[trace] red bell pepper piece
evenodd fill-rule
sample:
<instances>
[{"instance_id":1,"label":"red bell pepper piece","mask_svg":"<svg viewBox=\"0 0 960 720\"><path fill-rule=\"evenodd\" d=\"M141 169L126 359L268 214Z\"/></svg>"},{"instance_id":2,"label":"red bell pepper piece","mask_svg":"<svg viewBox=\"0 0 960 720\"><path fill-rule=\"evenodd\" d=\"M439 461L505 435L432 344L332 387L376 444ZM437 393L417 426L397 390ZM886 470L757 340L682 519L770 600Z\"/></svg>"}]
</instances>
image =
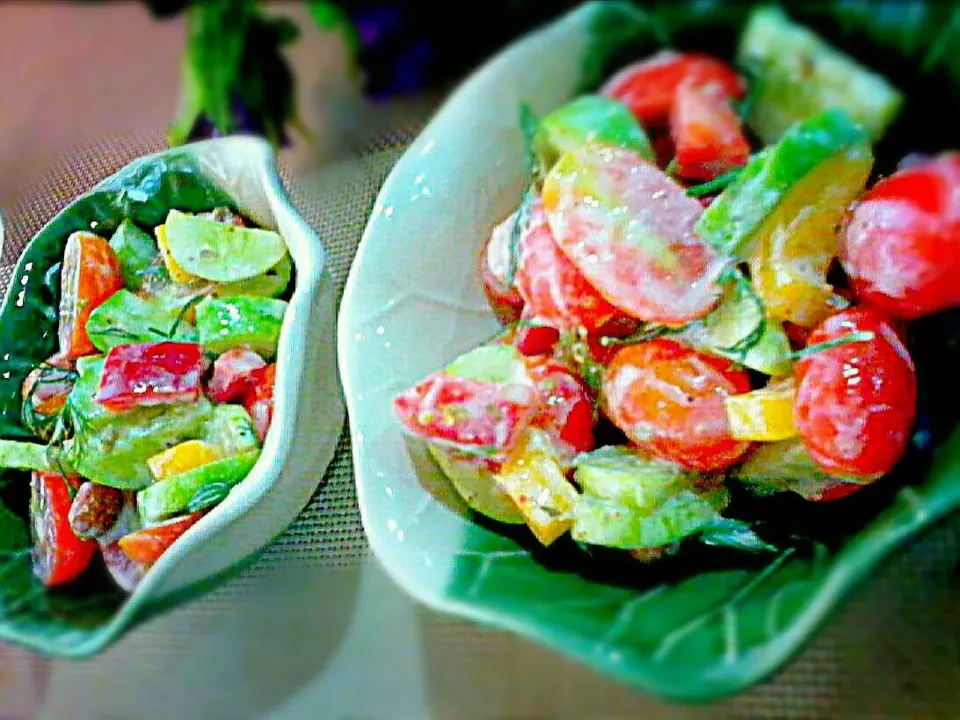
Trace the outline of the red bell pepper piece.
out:
<instances>
[{"instance_id":1,"label":"red bell pepper piece","mask_svg":"<svg viewBox=\"0 0 960 720\"><path fill-rule=\"evenodd\" d=\"M201 393L201 382L205 361L202 349L198 344L192 343L162 341L148 343L120 345L111 348L104 362L99 391L95 400L110 411L123 411L138 407L166 404L197 402Z\"/></svg>"},{"instance_id":2,"label":"red bell pepper piece","mask_svg":"<svg viewBox=\"0 0 960 720\"><path fill-rule=\"evenodd\" d=\"M247 376L247 388L244 398L243 404L253 420L258 439L263 442L271 424L274 405L274 388L276 372L276 364L270 364L250 371Z\"/></svg>"}]
</instances>

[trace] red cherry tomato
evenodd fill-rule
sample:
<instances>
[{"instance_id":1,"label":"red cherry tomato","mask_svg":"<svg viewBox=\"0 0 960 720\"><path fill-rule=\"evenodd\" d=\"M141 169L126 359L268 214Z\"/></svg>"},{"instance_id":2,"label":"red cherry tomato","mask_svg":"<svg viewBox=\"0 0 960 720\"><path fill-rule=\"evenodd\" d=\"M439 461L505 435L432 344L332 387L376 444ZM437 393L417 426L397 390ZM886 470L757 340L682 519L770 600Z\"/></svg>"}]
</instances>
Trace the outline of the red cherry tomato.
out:
<instances>
[{"instance_id":1,"label":"red cherry tomato","mask_svg":"<svg viewBox=\"0 0 960 720\"><path fill-rule=\"evenodd\" d=\"M910 355L886 317L878 311L865 306L843 311L826 319L810 336L808 343L814 345L846 336L855 331L873 332L873 340L848 344L818 352L798 362L795 367L796 396L795 413L798 430L811 456L825 471L838 476L873 478L889 472L903 455L907 447L916 413L916 375Z\"/></svg>"},{"instance_id":2,"label":"red cherry tomato","mask_svg":"<svg viewBox=\"0 0 960 720\"><path fill-rule=\"evenodd\" d=\"M545 326L522 326L517 329L512 341L515 347L525 356L531 356L552 355L560 339L560 333L556 328Z\"/></svg>"},{"instance_id":3,"label":"red cherry tomato","mask_svg":"<svg viewBox=\"0 0 960 720\"><path fill-rule=\"evenodd\" d=\"M99 391L95 398L98 403L111 411L121 411L144 406L198 401L201 391L201 376L204 370L205 361L202 348L195 343L161 341L149 343L118 345L110 349L104 362Z\"/></svg>"},{"instance_id":4,"label":"red cherry tomato","mask_svg":"<svg viewBox=\"0 0 960 720\"><path fill-rule=\"evenodd\" d=\"M229 350L220 355L213 363L213 372L208 387L208 393L212 401L216 403L223 403L230 402L240 399L245 393L251 371L266 366L266 361L255 352L247 349L238 348Z\"/></svg>"},{"instance_id":5,"label":"red cherry tomato","mask_svg":"<svg viewBox=\"0 0 960 720\"><path fill-rule=\"evenodd\" d=\"M504 325L510 325L520 319L524 304L515 282L512 286L507 282L510 259L510 245L516 216L516 211L495 227L479 257L480 275L488 302L500 323Z\"/></svg>"},{"instance_id":6,"label":"red cherry tomato","mask_svg":"<svg viewBox=\"0 0 960 720\"><path fill-rule=\"evenodd\" d=\"M671 114L671 132L676 148L675 160L677 165L677 174L684 179L705 182L748 162L750 155L750 147L743 133L740 120L729 104L728 96L711 88L703 88L684 80L677 91Z\"/></svg>"},{"instance_id":7,"label":"red cherry tomato","mask_svg":"<svg viewBox=\"0 0 960 720\"><path fill-rule=\"evenodd\" d=\"M87 569L98 547L96 541L79 539L71 528L69 516L72 503L71 490L79 487L79 481L52 473L33 472L31 480L31 520L33 540L33 573L47 587L59 586L77 578Z\"/></svg>"},{"instance_id":8,"label":"red cherry tomato","mask_svg":"<svg viewBox=\"0 0 960 720\"><path fill-rule=\"evenodd\" d=\"M656 158L657 165L662 169L666 168L674 157L675 151L673 140L668 132L663 132L654 136L651 140Z\"/></svg>"},{"instance_id":9,"label":"red cherry tomato","mask_svg":"<svg viewBox=\"0 0 960 720\"><path fill-rule=\"evenodd\" d=\"M243 400L244 405L253 420L255 430L260 441L263 442L271 424L274 407L274 392L276 373L276 364L271 364L251 370L247 376L247 386Z\"/></svg>"},{"instance_id":10,"label":"red cherry tomato","mask_svg":"<svg viewBox=\"0 0 960 720\"><path fill-rule=\"evenodd\" d=\"M530 210L530 224L521 241L517 278L517 287L525 303L524 317L534 322L556 328L561 331L575 330L582 327L589 332L595 331L617 315L618 311L600 295L561 250L554 238L541 202L537 199Z\"/></svg>"},{"instance_id":11,"label":"red cherry tomato","mask_svg":"<svg viewBox=\"0 0 960 720\"><path fill-rule=\"evenodd\" d=\"M856 483L843 483L841 482L828 487L822 491L818 497L809 499L819 502L829 502L839 500L848 497L856 492L864 486Z\"/></svg>"},{"instance_id":12,"label":"red cherry tomato","mask_svg":"<svg viewBox=\"0 0 960 720\"><path fill-rule=\"evenodd\" d=\"M750 380L746 372L732 368L729 362L699 352L672 340L661 339L624 347L617 352L604 374L601 396L605 414L640 448L656 456L695 470L706 471L722 469L738 461L749 449L749 444L731 438L724 402L725 397L750 391Z\"/></svg>"},{"instance_id":13,"label":"red cherry tomato","mask_svg":"<svg viewBox=\"0 0 960 720\"><path fill-rule=\"evenodd\" d=\"M957 250L960 245L960 153L946 153L932 160L897 172L879 182L860 199L845 230L844 265L859 299L900 318L911 319L960 305L960 254Z\"/></svg>"},{"instance_id":14,"label":"red cherry tomato","mask_svg":"<svg viewBox=\"0 0 960 720\"><path fill-rule=\"evenodd\" d=\"M578 149L560 160L545 180L542 195L544 207L557 244L592 286L622 313L639 320L675 325L706 315L720 298L720 290L717 279L727 264L712 247L696 235L693 227L703 212L701 205L673 180L634 152L617 148L589 146Z\"/></svg>"},{"instance_id":15,"label":"red cherry tomato","mask_svg":"<svg viewBox=\"0 0 960 720\"><path fill-rule=\"evenodd\" d=\"M205 515L202 511L185 516L173 518L162 523L144 528L120 538L118 542L119 547L130 560L146 568L151 567L161 556L168 549L191 527L195 524Z\"/></svg>"},{"instance_id":16,"label":"red cherry tomato","mask_svg":"<svg viewBox=\"0 0 960 720\"><path fill-rule=\"evenodd\" d=\"M539 394L537 410L531 421L532 426L545 430L554 440L562 458L569 459L577 453L591 450L595 447L594 429L596 422L593 403L590 392L584 382L568 367L559 361L548 359L540 359L528 363L528 371L536 386Z\"/></svg>"},{"instance_id":17,"label":"red cherry tomato","mask_svg":"<svg viewBox=\"0 0 960 720\"><path fill-rule=\"evenodd\" d=\"M394 412L405 429L415 436L476 455L500 457L512 446L537 410L539 394L532 382L528 384L514 383L506 384L465 379L441 371L431 375L416 385L397 396L394 401Z\"/></svg>"},{"instance_id":18,"label":"red cherry tomato","mask_svg":"<svg viewBox=\"0 0 960 720\"><path fill-rule=\"evenodd\" d=\"M742 96L745 90L744 82L734 69L725 63L708 55L697 53L680 53L669 50L663 50L644 60L628 66L617 73L603 86L601 93L625 103L645 128L655 129L667 123L677 89L685 81L695 88L715 87L728 97L737 98Z\"/></svg>"}]
</instances>

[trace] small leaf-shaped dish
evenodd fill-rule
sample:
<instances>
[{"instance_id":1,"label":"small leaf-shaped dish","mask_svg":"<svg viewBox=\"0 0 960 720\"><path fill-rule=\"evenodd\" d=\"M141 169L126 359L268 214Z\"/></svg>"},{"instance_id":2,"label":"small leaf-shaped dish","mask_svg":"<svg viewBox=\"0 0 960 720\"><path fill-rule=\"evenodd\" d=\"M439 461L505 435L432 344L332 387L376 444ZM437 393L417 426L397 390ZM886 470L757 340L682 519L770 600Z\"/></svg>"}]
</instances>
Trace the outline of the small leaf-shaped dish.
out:
<instances>
[{"instance_id":1,"label":"small leaf-shaped dish","mask_svg":"<svg viewBox=\"0 0 960 720\"><path fill-rule=\"evenodd\" d=\"M63 590L47 591L32 576L28 553L0 552L0 638L52 655L79 657L99 652L134 624L214 587L228 577L284 530L308 501L334 452L343 421L343 404L335 364L335 293L320 238L294 209L279 176L274 154L268 143L253 137L232 137L193 144L137 159L71 202L39 231L22 252L0 314L0 437L13 440L28 437L20 421L20 386L26 373L56 350L60 263L68 235L80 229L110 234L125 217L147 227L162 223L171 207L190 212L230 205L261 227L276 230L286 242L295 270L295 284L279 337L272 424L255 467L214 510L208 513L164 553L129 596L115 589L105 574L89 573ZM23 473L5 473L2 498L18 516L26 514L29 480ZM0 542L8 551L11 537L24 534L12 514L4 511Z\"/></svg>"},{"instance_id":2,"label":"small leaf-shaped dish","mask_svg":"<svg viewBox=\"0 0 960 720\"><path fill-rule=\"evenodd\" d=\"M632 685L668 698L705 701L740 691L775 671L802 645L849 590L898 545L960 505L960 436L941 437L930 467L867 492L853 504L836 503L818 519L834 534L807 552L788 552L759 563L737 560L723 567L633 566L626 577L605 571L603 560L536 548L526 533L495 527L471 514L422 448L405 439L391 410L394 395L499 331L499 326L487 304L477 271L478 255L494 224L514 210L528 179L518 109L525 102L539 117L600 82L613 68L656 51L667 32L677 46L729 56L749 3L671 3L652 16L630 3L589 3L513 44L474 74L454 93L393 170L376 203L348 281L339 320L339 359L351 419L358 495L364 525L376 556L402 588L430 607L521 634ZM944 97L938 92L936 100L910 97L901 122L877 153L888 169L908 146L929 152L951 147L946 125L920 134L912 121L939 116L930 104ZM841 47L872 61L884 54L880 32L876 44L847 42ZM919 66L899 58L898 82L920 78ZM945 113L956 119L954 100ZM882 72L898 72L889 61Z\"/></svg>"}]
</instances>

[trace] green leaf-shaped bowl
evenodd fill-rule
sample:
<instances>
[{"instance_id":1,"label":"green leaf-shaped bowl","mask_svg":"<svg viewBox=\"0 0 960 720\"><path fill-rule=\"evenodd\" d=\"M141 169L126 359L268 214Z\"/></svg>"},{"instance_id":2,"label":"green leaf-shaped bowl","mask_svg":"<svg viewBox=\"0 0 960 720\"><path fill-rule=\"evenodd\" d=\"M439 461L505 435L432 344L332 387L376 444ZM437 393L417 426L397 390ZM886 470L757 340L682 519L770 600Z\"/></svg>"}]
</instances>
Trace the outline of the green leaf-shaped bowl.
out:
<instances>
[{"instance_id":1,"label":"green leaf-shaped bowl","mask_svg":"<svg viewBox=\"0 0 960 720\"><path fill-rule=\"evenodd\" d=\"M343 421L343 405L335 363L335 293L320 239L294 209L279 177L274 154L267 142L251 137L232 137L193 144L138 159L71 202L39 231L22 252L0 314L0 438L29 437L20 420L20 385L32 366L52 355L55 348L60 263L66 239L73 230L89 229L109 235L126 216L146 227L161 223L171 207L191 212L226 204L235 206L260 225L277 230L285 239L295 266L295 286L282 327L278 351L274 418L257 465L223 502L193 527L153 566L130 597L115 589L105 572L88 572L83 581L64 591L47 592L32 577L28 555L0 552L0 637L51 655L79 657L99 652L131 626L221 583L284 530L308 501L333 454ZM0 507L25 516L30 480L24 473L6 473L0 495ZM21 528L6 526L10 514L3 511L0 551L10 550L10 538Z\"/></svg>"},{"instance_id":2,"label":"green leaf-shaped bowl","mask_svg":"<svg viewBox=\"0 0 960 720\"><path fill-rule=\"evenodd\" d=\"M676 45L731 55L747 3L666 3L653 16L628 3L588 3L513 44L477 71L453 94L390 174L376 203L348 281L339 319L339 361L351 419L358 495L364 525L376 556L400 586L426 605L526 636L632 685L669 698L705 701L740 691L779 668L817 628L847 592L897 546L960 504L960 436L950 436L950 422L924 466L861 492L855 500L831 503L809 524L826 528L810 552L787 553L759 563L738 557L723 567L688 558L667 567L627 566L625 573L560 549L540 552L524 535L482 521L468 511L420 446L405 440L391 413L394 394L493 334L499 328L486 303L477 272L478 254L493 225L515 208L526 181L524 147L517 113L522 102L541 115L595 84L617 63L652 52L669 36ZM908 44L882 14L885 24L872 36L855 22L836 41L859 57L887 59L878 66L903 87L942 87L936 98L945 122L925 122L923 135L909 132L916 118L941 117L910 99L902 118L878 152L882 167L891 167L906 149L933 151L949 146L957 105L942 88L953 88L949 67L922 76L910 54L923 44ZM779 516L803 513L796 502ZM839 7L853 13L860 4L847 2Z\"/></svg>"}]
</instances>

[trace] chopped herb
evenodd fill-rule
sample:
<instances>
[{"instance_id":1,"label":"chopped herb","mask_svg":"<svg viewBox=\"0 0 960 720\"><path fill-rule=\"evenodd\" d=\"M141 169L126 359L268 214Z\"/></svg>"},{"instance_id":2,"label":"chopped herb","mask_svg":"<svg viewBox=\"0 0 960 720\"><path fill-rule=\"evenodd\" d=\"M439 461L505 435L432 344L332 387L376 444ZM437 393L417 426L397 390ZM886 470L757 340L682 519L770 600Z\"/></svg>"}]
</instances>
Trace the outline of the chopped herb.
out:
<instances>
[{"instance_id":1,"label":"chopped herb","mask_svg":"<svg viewBox=\"0 0 960 720\"><path fill-rule=\"evenodd\" d=\"M699 197L712 194L722 190L733 182L740 176L743 171L745 166L741 166L733 169L719 176L708 182L688 188L687 187L686 194L691 197Z\"/></svg>"},{"instance_id":2,"label":"chopped herb","mask_svg":"<svg viewBox=\"0 0 960 720\"><path fill-rule=\"evenodd\" d=\"M532 185L525 190L515 216L510 238L509 251L509 259L506 280L508 287L513 287L519 265L520 245L523 234L529 224L530 212L533 204L537 197L536 189Z\"/></svg>"},{"instance_id":3,"label":"chopped herb","mask_svg":"<svg viewBox=\"0 0 960 720\"><path fill-rule=\"evenodd\" d=\"M808 346L804 348L791 353L791 360L798 361L807 358L817 353L854 343L865 342L870 342L874 337L874 333L869 331L856 331L842 337Z\"/></svg>"}]
</instances>

